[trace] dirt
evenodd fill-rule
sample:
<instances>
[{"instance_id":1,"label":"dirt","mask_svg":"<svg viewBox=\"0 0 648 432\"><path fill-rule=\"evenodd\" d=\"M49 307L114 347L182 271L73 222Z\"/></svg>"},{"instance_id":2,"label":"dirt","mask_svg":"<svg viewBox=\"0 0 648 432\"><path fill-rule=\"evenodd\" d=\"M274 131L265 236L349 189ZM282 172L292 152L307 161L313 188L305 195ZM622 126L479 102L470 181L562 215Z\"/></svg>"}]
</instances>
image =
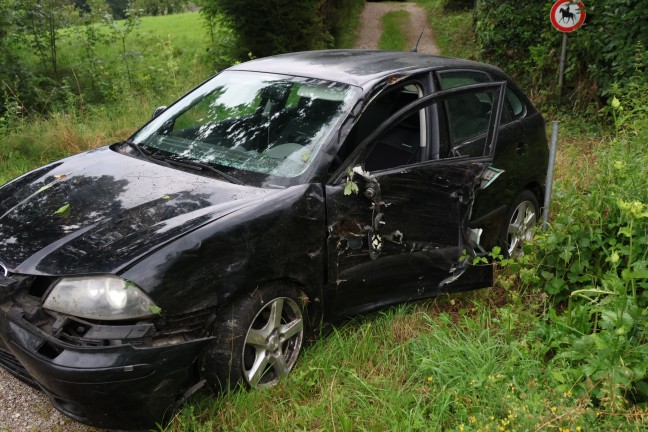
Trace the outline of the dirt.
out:
<instances>
[{"instance_id":1,"label":"dirt","mask_svg":"<svg viewBox=\"0 0 648 432\"><path fill-rule=\"evenodd\" d=\"M0 432L44 431L61 432L83 431L88 432L100 430L85 426L62 415L55 409L44 395L19 381L0 368ZM382 32L381 16L387 12L404 9L410 13L410 23L407 36L409 46L414 46L424 26L425 30L418 47L418 52L439 55L439 50L434 41L431 29L427 25L427 14L423 8L413 3L367 3L361 17L360 35L354 48L376 49Z\"/></svg>"},{"instance_id":2,"label":"dirt","mask_svg":"<svg viewBox=\"0 0 648 432\"><path fill-rule=\"evenodd\" d=\"M407 34L408 46L413 47L416 43L422 29L425 27L421 40L418 46L418 52L428 54L439 55L440 51L435 42L432 31L429 27L427 14L423 8L413 3L395 3L367 2L362 13L359 36L354 48L363 49L377 49L380 37L382 33L382 25L381 18L385 13L393 11L404 10L409 11L410 23Z\"/></svg>"}]
</instances>

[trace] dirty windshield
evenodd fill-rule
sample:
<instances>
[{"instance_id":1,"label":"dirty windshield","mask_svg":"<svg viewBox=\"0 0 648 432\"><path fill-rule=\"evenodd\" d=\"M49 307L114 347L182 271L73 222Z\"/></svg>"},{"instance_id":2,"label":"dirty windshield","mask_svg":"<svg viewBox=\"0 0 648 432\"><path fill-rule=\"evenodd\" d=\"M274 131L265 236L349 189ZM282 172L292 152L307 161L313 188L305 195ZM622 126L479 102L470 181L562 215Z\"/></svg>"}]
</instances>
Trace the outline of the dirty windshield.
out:
<instances>
[{"instance_id":1,"label":"dirty windshield","mask_svg":"<svg viewBox=\"0 0 648 432\"><path fill-rule=\"evenodd\" d=\"M324 144L333 127L348 109L355 98L358 89L342 84L305 78L253 72L226 71L206 83L166 110L133 137L132 141L154 155L199 162L210 165L240 179L246 179L246 173L258 178L271 176L287 178L297 177L306 171Z\"/></svg>"}]
</instances>

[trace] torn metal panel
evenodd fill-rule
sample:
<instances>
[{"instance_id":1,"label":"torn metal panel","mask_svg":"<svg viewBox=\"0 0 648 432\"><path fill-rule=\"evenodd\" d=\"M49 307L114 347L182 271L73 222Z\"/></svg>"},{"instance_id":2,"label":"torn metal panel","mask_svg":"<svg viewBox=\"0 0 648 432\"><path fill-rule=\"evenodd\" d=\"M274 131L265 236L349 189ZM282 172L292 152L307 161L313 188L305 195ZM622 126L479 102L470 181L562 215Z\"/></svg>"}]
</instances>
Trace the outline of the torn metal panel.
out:
<instances>
[{"instance_id":1,"label":"torn metal panel","mask_svg":"<svg viewBox=\"0 0 648 432\"><path fill-rule=\"evenodd\" d=\"M474 191L482 180L482 175L489 162L465 161L432 161L408 167L374 173L368 173L359 168L353 169L360 191L357 195L344 195L342 186L327 186L327 221L330 227L328 241L329 255L329 280L343 281L328 289L329 305L326 309L332 314L345 314L350 310L373 301L397 301L407 298L416 298L439 292L439 284L455 272L464 249L472 249L468 240L467 226L474 198ZM353 247L349 247L349 238L355 239Z\"/></svg>"}]
</instances>

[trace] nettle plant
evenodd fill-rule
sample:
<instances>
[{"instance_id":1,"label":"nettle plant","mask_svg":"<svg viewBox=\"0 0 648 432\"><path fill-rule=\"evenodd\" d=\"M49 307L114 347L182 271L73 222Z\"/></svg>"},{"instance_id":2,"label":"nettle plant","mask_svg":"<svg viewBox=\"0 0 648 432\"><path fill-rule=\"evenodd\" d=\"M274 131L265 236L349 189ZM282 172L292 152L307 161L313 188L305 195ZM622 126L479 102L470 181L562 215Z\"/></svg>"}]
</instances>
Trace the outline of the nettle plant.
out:
<instances>
[{"instance_id":1,"label":"nettle plant","mask_svg":"<svg viewBox=\"0 0 648 432\"><path fill-rule=\"evenodd\" d=\"M555 301L540 327L538 334L547 351L554 377L562 383L563 391L570 391L580 395L588 394L594 402L614 411L622 410L629 401L648 401L648 266L648 192L645 181L648 175L648 157L639 145L641 139L616 137L610 145L599 150L596 156L597 164L593 177L584 183L589 186L579 188L566 182L557 183L555 198L559 208L548 232L538 235L535 240L532 264L536 270L535 285L540 285Z\"/></svg>"}]
</instances>

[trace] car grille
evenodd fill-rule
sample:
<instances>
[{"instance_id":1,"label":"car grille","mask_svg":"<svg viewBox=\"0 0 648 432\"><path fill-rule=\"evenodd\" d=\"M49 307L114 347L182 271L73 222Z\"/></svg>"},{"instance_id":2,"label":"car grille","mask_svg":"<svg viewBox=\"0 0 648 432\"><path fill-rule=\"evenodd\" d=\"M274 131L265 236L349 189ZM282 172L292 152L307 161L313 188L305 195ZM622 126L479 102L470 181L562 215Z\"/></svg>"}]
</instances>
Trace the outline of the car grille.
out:
<instances>
[{"instance_id":1,"label":"car grille","mask_svg":"<svg viewBox=\"0 0 648 432\"><path fill-rule=\"evenodd\" d=\"M40 389L36 382L33 378L16 358L9 352L2 348L0 348L0 366L4 368L19 379L29 385L39 390Z\"/></svg>"}]
</instances>

